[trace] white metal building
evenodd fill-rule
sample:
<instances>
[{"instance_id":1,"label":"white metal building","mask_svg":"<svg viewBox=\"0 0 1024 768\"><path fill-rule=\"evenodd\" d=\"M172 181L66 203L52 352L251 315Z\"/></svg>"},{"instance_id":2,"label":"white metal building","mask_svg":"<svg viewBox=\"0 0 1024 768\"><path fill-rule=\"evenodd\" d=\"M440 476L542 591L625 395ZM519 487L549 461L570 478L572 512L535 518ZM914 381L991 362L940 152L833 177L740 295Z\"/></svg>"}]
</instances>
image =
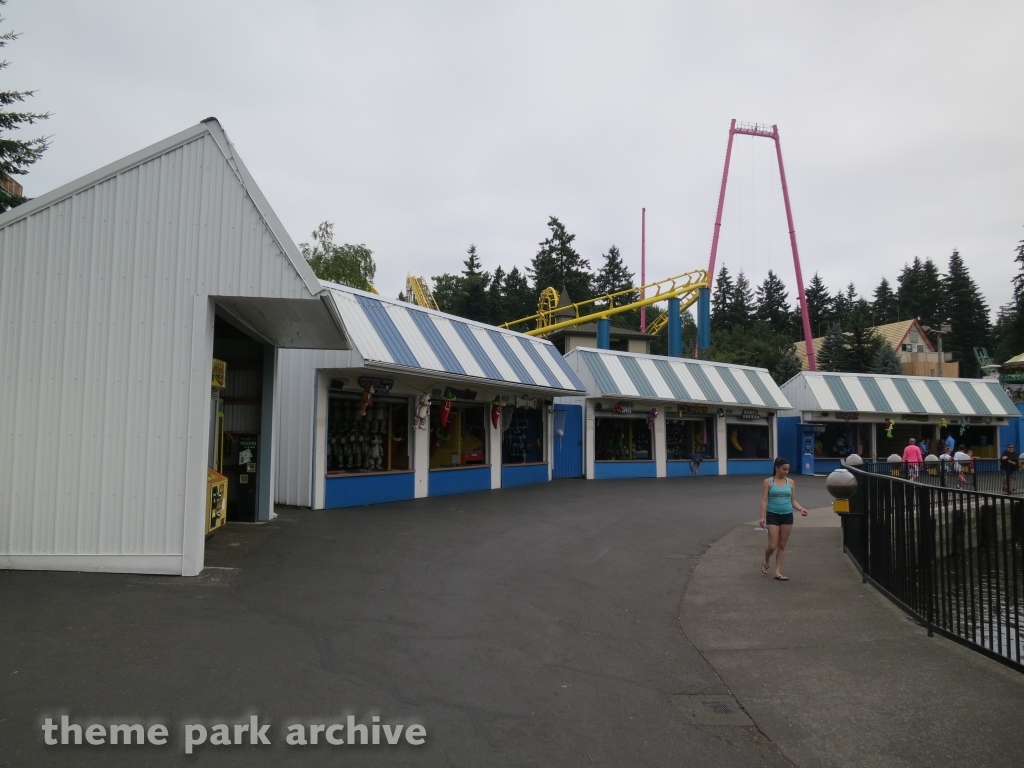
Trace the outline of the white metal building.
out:
<instances>
[{"instance_id":1,"label":"white metal building","mask_svg":"<svg viewBox=\"0 0 1024 768\"><path fill-rule=\"evenodd\" d=\"M544 482L552 478L554 396L582 393L582 384L550 342L350 288L329 284L330 297L351 347L348 351L282 350L278 376L279 406L277 502L315 508L335 508ZM448 410L442 424L441 408Z\"/></svg>"},{"instance_id":2,"label":"white metal building","mask_svg":"<svg viewBox=\"0 0 1024 768\"><path fill-rule=\"evenodd\" d=\"M273 496L273 436L275 367L278 347L342 349L347 344L317 281L214 118L193 127L1 215L0 224L0 568L136 572L193 575L203 569L206 477L210 449L211 373L216 347L242 358L237 379L249 389L228 419L248 423L255 461L242 469L257 519L269 519Z\"/></svg>"}]
</instances>

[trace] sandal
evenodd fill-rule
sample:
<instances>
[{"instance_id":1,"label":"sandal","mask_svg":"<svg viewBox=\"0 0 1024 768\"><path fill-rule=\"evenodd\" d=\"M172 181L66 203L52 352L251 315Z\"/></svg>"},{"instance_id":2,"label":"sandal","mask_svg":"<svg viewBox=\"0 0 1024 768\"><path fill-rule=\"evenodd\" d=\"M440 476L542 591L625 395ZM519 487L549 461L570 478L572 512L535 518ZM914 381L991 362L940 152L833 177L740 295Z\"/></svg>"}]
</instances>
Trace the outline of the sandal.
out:
<instances>
[{"instance_id":1,"label":"sandal","mask_svg":"<svg viewBox=\"0 0 1024 768\"><path fill-rule=\"evenodd\" d=\"M768 575L769 573L769 567L767 563L763 563L761 567L761 570L764 575Z\"/></svg>"},{"instance_id":2,"label":"sandal","mask_svg":"<svg viewBox=\"0 0 1024 768\"><path fill-rule=\"evenodd\" d=\"M776 580L785 581L789 581L788 577L784 576L775 576L774 579Z\"/></svg>"}]
</instances>

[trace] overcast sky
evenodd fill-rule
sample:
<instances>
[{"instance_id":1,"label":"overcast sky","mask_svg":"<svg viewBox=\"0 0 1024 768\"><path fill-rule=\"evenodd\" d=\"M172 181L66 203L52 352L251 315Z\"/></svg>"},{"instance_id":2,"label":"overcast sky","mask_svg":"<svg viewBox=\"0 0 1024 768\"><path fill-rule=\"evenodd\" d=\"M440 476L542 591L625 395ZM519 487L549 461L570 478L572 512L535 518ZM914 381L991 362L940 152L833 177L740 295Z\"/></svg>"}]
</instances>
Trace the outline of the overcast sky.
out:
<instances>
[{"instance_id":1,"label":"overcast sky","mask_svg":"<svg viewBox=\"0 0 1024 768\"><path fill-rule=\"evenodd\" d=\"M943 270L952 248L959 248L993 309L1010 300L1014 247L1024 236L1024 44L1024 2L990 2L511 2L149 1L11 0L1 12L21 39L7 47L3 88L38 90L31 107L54 113L44 128L54 145L23 181L34 197L211 116L218 117L295 242L303 242L321 220L335 221L339 242L365 243L376 253L379 291L396 296L408 271L428 276L460 269L468 245L475 242L486 268L526 266L546 233L547 216L556 214L576 236L580 252L596 266L609 245L616 243L639 278L641 207L647 207L648 280L707 266L730 118L779 125L805 279L818 271L834 291L851 281L865 294L915 256L934 258ZM773 267L793 289L793 270L772 141L737 136L718 261L759 281Z\"/></svg>"}]
</instances>

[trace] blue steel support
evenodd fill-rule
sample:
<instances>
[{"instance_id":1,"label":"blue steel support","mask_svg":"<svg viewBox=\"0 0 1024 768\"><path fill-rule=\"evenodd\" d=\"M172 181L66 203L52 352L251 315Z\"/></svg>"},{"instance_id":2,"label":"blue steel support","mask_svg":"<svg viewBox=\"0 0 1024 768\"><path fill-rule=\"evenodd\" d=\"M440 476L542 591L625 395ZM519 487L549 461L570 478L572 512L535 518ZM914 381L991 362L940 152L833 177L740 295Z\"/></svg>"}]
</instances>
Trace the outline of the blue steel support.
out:
<instances>
[{"instance_id":1,"label":"blue steel support","mask_svg":"<svg viewBox=\"0 0 1024 768\"><path fill-rule=\"evenodd\" d=\"M602 349L610 349L610 320L606 318L597 320L597 348Z\"/></svg>"},{"instance_id":2,"label":"blue steel support","mask_svg":"<svg viewBox=\"0 0 1024 768\"><path fill-rule=\"evenodd\" d=\"M668 356L675 357L682 357L682 324L680 310L680 299L676 297L668 299L667 315L668 319L667 326L667 346Z\"/></svg>"},{"instance_id":3,"label":"blue steel support","mask_svg":"<svg viewBox=\"0 0 1024 768\"><path fill-rule=\"evenodd\" d=\"M698 337L698 349L702 352L710 346L711 340L711 313L710 290L706 288L699 289L698 300L698 319L697 323Z\"/></svg>"}]
</instances>

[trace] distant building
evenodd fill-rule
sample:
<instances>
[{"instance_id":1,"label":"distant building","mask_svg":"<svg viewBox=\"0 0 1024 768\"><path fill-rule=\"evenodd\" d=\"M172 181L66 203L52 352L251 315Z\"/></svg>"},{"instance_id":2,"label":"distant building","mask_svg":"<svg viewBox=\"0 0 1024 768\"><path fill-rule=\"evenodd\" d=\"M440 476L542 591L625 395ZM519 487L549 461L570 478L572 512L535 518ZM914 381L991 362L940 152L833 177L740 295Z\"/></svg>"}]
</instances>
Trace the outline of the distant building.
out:
<instances>
[{"instance_id":1,"label":"distant building","mask_svg":"<svg viewBox=\"0 0 1024 768\"><path fill-rule=\"evenodd\" d=\"M563 355L578 347L597 348L597 322L588 322L579 325L561 329L546 336ZM638 330L614 326L616 318L612 317L610 333L610 349L617 351L644 354L649 354L653 335L644 333ZM552 324L576 318L576 312L572 305L572 301L567 291L563 289L559 296L559 302L552 316Z\"/></svg>"},{"instance_id":2,"label":"distant building","mask_svg":"<svg viewBox=\"0 0 1024 768\"><path fill-rule=\"evenodd\" d=\"M919 322L915 319L902 321L873 327L872 330L890 345L899 358L905 375L920 376L938 376L938 353ZM960 378L960 362L953 360L953 352L943 351L944 358L942 376L946 378ZM801 341L794 344L794 349L801 363L802 370L809 370L805 343ZM819 356L824 340L824 336L813 339L815 355Z\"/></svg>"}]
</instances>

